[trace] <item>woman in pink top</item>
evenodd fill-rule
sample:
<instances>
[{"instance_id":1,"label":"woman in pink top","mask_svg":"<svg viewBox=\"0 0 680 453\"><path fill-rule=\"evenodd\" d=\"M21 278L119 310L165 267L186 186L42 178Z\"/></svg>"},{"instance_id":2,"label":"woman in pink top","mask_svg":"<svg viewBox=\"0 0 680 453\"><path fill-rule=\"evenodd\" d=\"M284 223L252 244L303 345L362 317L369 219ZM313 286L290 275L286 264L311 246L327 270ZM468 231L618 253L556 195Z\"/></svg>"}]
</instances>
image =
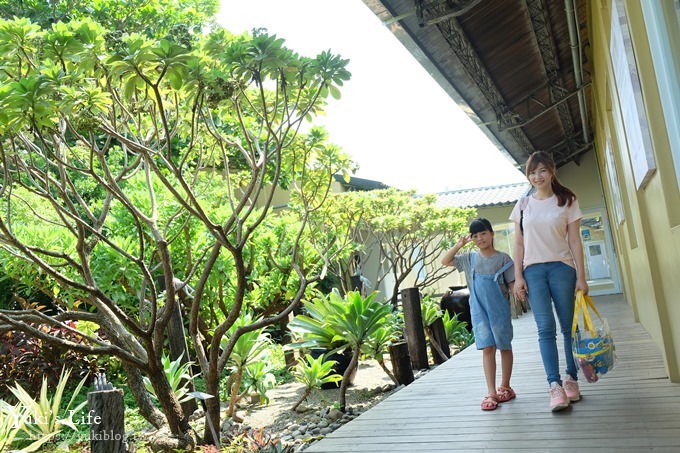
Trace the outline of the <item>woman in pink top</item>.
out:
<instances>
[{"instance_id":1,"label":"woman in pink top","mask_svg":"<svg viewBox=\"0 0 680 453\"><path fill-rule=\"evenodd\" d=\"M526 175L534 190L533 194L518 200L509 218L515 223L515 244L514 248L515 276L514 294L518 299L523 300L527 297L537 326L540 353L550 387L550 407L552 411L566 409L570 403L581 399L577 379L577 370L572 352L571 327L574 311L575 292L581 289L585 295L588 291L584 265L584 258L580 234L580 220L582 216L576 195L557 180L554 160L545 152L539 151L532 154L527 161ZM564 352L567 366L564 382L560 377L556 322L553 312L554 305L563 339Z\"/></svg>"}]
</instances>

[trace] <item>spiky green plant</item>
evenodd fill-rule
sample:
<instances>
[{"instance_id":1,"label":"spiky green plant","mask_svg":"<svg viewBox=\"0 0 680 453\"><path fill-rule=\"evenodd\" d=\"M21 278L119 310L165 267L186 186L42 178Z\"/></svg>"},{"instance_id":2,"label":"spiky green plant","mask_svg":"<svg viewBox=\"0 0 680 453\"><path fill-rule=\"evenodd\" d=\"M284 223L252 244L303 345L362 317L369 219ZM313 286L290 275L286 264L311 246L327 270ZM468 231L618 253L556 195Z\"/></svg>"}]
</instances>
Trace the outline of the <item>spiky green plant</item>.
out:
<instances>
[{"instance_id":1,"label":"spiky green plant","mask_svg":"<svg viewBox=\"0 0 680 453\"><path fill-rule=\"evenodd\" d=\"M335 306L345 307L341 310L335 310L328 315L326 323L337 332L341 332L343 337L347 339L353 353L350 363L343 376L340 391L340 406L344 412L346 404L346 391L349 384L349 378L356 367L357 367L363 344L368 341L377 330L391 322L393 308L391 304L381 302L376 299L378 292L374 292L364 298L358 291L349 291L344 298L336 291L329 293L329 302Z\"/></svg>"},{"instance_id":2,"label":"spiky green plant","mask_svg":"<svg viewBox=\"0 0 680 453\"><path fill-rule=\"evenodd\" d=\"M24 415L19 404L13 406L3 400L0 400L0 451L4 451L9 450L16 436L19 432L24 422Z\"/></svg>"},{"instance_id":3,"label":"spiky green plant","mask_svg":"<svg viewBox=\"0 0 680 453\"><path fill-rule=\"evenodd\" d=\"M262 329L257 329L244 332L237 339L228 360L230 375L228 383L229 401L229 406L227 412L227 416L231 416L235 413L236 404L243 395L241 391L242 382L244 373L247 367L256 362L268 360L268 349L271 345L271 340L269 334ZM255 321L251 313L243 313L235 322L223 338L222 347L224 347L236 330L243 326L250 325Z\"/></svg>"},{"instance_id":4,"label":"spiky green plant","mask_svg":"<svg viewBox=\"0 0 680 453\"><path fill-rule=\"evenodd\" d=\"M190 369L194 362L188 362L182 363L183 353L176 360L171 360L169 356L164 353L162 357L162 365L173 392L180 403L186 402L192 398L189 394L189 383L193 378ZM152 396L156 397L155 391L148 377L144 376L143 380L146 388Z\"/></svg>"},{"instance_id":5,"label":"spiky green plant","mask_svg":"<svg viewBox=\"0 0 680 453\"><path fill-rule=\"evenodd\" d=\"M445 309L443 319L447 340L451 344L452 344L458 348L458 350L462 350L474 342L474 335L467 328L468 323L464 321L460 321L456 313L452 318L449 314Z\"/></svg>"},{"instance_id":6,"label":"spiky green plant","mask_svg":"<svg viewBox=\"0 0 680 453\"><path fill-rule=\"evenodd\" d=\"M64 405L62 400L65 388L70 376L70 370L62 369L54 394L50 397L48 393L48 386L47 379L43 377L41 389L38 399L32 397L17 383L9 389L17 399L22 413L21 418L21 430L31 439L36 441L22 450L29 451L35 451L44 443L59 433L65 426L77 431L77 427L73 421L73 415L86 405L87 401L82 402L76 406L72 407L88 376L86 376L81 380L74 390L70 400Z\"/></svg>"},{"instance_id":7,"label":"spiky green plant","mask_svg":"<svg viewBox=\"0 0 680 453\"><path fill-rule=\"evenodd\" d=\"M305 354L295 366L293 373L297 381L304 384L305 388L302 396L291 409L296 410L301 403L310 395L313 390L320 389L323 384L328 383L336 383L343 379L341 375L332 372L337 362L334 360L325 360L326 356L322 354L315 359L309 354Z\"/></svg>"},{"instance_id":8,"label":"spiky green plant","mask_svg":"<svg viewBox=\"0 0 680 453\"><path fill-rule=\"evenodd\" d=\"M397 386L399 384L396 378L386 365L384 359L384 355L389 345L396 341L399 336L399 326L398 317L393 314L392 321L387 323L376 330L373 334L362 347L362 352L377 361L381 368Z\"/></svg>"}]
</instances>

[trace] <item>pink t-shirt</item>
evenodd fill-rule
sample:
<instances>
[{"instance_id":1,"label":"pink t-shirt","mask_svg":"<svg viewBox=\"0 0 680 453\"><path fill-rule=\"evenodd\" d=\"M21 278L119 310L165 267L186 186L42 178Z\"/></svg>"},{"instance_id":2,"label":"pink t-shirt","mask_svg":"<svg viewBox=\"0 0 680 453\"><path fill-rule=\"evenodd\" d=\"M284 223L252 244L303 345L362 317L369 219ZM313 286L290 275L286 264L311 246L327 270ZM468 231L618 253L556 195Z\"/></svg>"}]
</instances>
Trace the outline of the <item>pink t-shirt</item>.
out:
<instances>
[{"instance_id":1,"label":"pink t-shirt","mask_svg":"<svg viewBox=\"0 0 680 453\"><path fill-rule=\"evenodd\" d=\"M562 208L557 205L558 198L554 195L546 200L539 200L529 195L524 212L523 218L524 240L524 254L523 269L532 264L561 261L570 266L575 268L574 260L569 247L567 235L567 225L583 217L577 200L573 201L569 207L565 204ZM510 221L520 223L520 206L523 200L521 198L511 212Z\"/></svg>"}]
</instances>

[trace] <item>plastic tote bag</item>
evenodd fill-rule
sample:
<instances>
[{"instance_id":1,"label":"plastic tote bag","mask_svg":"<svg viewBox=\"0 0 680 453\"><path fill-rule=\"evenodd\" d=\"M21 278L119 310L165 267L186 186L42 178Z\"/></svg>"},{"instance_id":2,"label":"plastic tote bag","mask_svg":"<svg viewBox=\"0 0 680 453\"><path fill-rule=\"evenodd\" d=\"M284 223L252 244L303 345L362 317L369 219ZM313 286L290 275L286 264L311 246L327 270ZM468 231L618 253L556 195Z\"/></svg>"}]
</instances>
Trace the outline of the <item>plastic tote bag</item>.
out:
<instances>
[{"instance_id":1,"label":"plastic tote bag","mask_svg":"<svg viewBox=\"0 0 680 453\"><path fill-rule=\"evenodd\" d=\"M616 360L614 343L606 320L601 317L590 297L578 291L576 297L574 315L572 326L572 345L574 358L579 368L588 382L597 382L600 376L605 374L614 367ZM591 310L597 317L594 322L591 314Z\"/></svg>"}]
</instances>

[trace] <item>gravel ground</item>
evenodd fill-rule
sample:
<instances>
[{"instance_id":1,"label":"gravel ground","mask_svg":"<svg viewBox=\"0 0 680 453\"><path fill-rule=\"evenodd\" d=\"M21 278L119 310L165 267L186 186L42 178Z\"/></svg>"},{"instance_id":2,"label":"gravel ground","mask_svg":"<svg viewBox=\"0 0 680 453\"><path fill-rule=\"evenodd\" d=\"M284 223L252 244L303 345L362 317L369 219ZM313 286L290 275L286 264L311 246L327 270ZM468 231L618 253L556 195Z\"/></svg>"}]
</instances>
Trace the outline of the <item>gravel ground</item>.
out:
<instances>
[{"instance_id":1,"label":"gravel ground","mask_svg":"<svg viewBox=\"0 0 680 453\"><path fill-rule=\"evenodd\" d=\"M334 403L339 401L339 389L314 390L300 406L296 412L291 409L302 396L304 389L302 384L295 382L284 384L268 391L269 404L252 404L240 407L237 412L243 419L243 423L236 423L228 419L222 426L223 435L229 435L249 428L254 429L263 428L273 438L281 438L285 445L295 445L295 451L301 451L312 442L319 439L384 399L398 389L377 362L370 361L360 364L353 383L348 389L346 395L346 410L345 414L333 409ZM388 361L387 366L392 369Z\"/></svg>"}]
</instances>

